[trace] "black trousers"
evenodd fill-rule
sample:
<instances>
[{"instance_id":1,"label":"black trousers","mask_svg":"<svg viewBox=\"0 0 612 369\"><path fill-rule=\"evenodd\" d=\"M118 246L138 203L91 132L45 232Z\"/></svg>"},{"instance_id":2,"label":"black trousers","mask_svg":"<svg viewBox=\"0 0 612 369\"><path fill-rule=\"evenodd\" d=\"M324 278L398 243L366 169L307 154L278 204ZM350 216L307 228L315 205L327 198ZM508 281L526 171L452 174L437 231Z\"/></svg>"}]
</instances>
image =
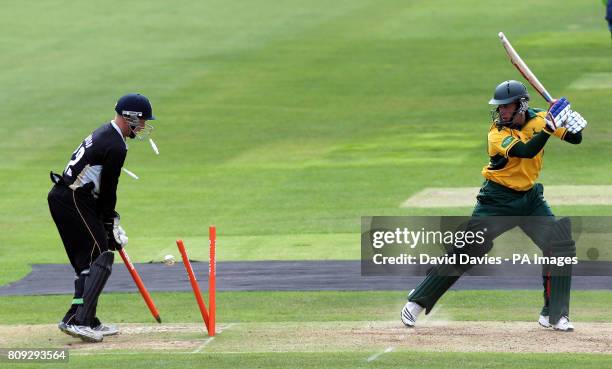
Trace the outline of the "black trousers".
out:
<instances>
[{"instance_id":1,"label":"black trousers","mask_svg":"<svg viewBox=\"0 0 612 369\"><path fill-rule=\"evenodd\" d=\"M92 195L79 191L74 191L62 184L55 184L48 195L48 202L50 211L64 245L67 254L77 276L84 270L89 269L91 265L101 253L108 250L108 243L107 236L104 226L97 213L95 200Z\"/></svg>"}]
</instances>

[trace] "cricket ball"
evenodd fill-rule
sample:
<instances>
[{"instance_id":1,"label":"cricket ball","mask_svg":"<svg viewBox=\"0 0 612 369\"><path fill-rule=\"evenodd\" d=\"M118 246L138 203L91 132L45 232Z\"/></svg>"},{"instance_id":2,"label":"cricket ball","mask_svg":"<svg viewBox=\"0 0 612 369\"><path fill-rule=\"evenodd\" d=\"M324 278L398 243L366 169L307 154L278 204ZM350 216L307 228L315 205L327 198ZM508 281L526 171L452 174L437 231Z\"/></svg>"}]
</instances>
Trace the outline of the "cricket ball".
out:
<instances>
[{"instance_id":1,"label":"cricket ball","mask_svg":"<svg viewBox=\"0 0 612 369\"><path fill-rule=\"evenodd\" d=\"M173 255L169 254L165 256L163 262L167 265L173 265L175 263L175 259Z\"/></svg>"}]
</instances>

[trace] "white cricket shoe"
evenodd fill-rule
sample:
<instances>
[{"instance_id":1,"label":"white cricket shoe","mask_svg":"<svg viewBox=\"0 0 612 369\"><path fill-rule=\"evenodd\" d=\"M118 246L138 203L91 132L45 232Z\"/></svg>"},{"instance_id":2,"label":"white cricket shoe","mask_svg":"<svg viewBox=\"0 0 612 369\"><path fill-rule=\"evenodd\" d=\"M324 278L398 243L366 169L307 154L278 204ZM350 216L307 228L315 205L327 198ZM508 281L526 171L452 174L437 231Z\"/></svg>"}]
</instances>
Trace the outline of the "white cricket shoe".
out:
<instances>
[{"instance_id":1,"label":"white cricket shoe","mask_svg":"<svg viewBox=\"0 0 612 369\"><path fill-rule=\"evenodd\" d=\"M101 333L104 336L110 336L115 335L119 332L117 327L113 325L108 325L101 323L100 324L92 328L93 331Z\"/></svg>"},{"instance_id":2,"label":"white cricket shoe","mask_svg":"<svg viewBox=\"0 0 612 369\"><path fill-rule=\"evenodd\" d=\"M568 317L562 316L557 323L553 325L549 321L549 316L540 315L538 322L542 327L547 328L552 328L559 331L570 332L574 330L574 326L570 322Z\"/></svg>"},{"instance_id":3,"label":"white cricket shoe","mask_svg":"<svg viewBox=\"0 0 612 369\"><path fill-rule=\"evenodd\" d=\"M69 333L67 333L67 329L68 325L65 322L61 321L58 324L58 328L63 332L67 334Z\"/></svg>"},{"instance_id":4,"label":"white cricket shoe","mask_svg":"<svg viewBox=\"0 0 612 369\"><path fill-rule=\"evenodd\" d=\"M538 321L539 325L545 328L551 328L552 326L549 322L549 316L540 315Z\"/></svg>"},{"instance_id":5,"label":"white cricket shoe","mask_svg":"<svg viewBox=\"0 0 612 369\"><path fill-rule=\"evenodd\" d=\"M67 324L64 332L74 337L79 338L84 341L97 343L102 341L103 337L102 333L95 331L91 328L87 326L83 326L71 324Z\"/></svg>"},{"instance_id":6,"label":"white cricket shoe","mask_svg":"<svg viewBox=\"0 0 612 369\"><path fill-rule=\"evenodd\" d=\"M560 331L569 332L574 331L574 327L570 322L568 317L566 316L562 316L556 324L552 325L553 329L556 330Z\"/></svg>"},{"instance_id":7,"label":"white cricket shoe","mask_svg":"<svg viewBox=\"0 0 612 369\"><path fill-rule=\"evenodd\" d=\"M408 301L403 308L401 312L401 319L403 324L408 327L414 327L418 316L424 309L423 307L416 303Z\"/></svg>"}]
</instances>

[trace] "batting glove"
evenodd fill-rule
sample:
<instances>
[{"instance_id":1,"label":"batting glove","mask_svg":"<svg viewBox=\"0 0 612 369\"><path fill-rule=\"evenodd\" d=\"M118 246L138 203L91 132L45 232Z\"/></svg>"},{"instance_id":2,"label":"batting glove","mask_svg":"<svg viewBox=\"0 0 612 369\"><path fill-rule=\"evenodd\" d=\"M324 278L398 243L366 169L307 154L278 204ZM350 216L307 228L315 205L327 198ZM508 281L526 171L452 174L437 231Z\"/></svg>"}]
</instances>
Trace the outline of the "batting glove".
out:
<instances>
[{"instance_id":1,"label":"batting glove","mask_svg":"<svg viewBox=\"0 0 612 369\"><path fill-rule=\"evenodd\" d=\"M118 250L126 246L128 242L128 238L126 232L120 224L120 217L115 217L109 222L105 222L105 227L107 231L108 236L109 246L112 249Z\"/></svg>"},{"instance_id":2,"label":"batting glove","mask_svg":"<svg viewBox=\"0 0 612 369\"><path fill-rule=\"evenodd\" d=\"M568 131L575 134L581 131L586 127L587 123L587 122L579 113L575 111L571 111L568 119L566 125L565 125Z\"/></svg>"},{"instance_id":3,"label":"batting glove","mask_svg":"<svg viewBox=\"0 0 612 369\"><path fill-rule=\"evenodd\" d=\"M565 126L567 120L571 111L569 101L563 97L563 98L556 100L549 108L545 118L546 123L546 127L549 132L554 132L557 128Z\"/></svg>"}]
</instances>

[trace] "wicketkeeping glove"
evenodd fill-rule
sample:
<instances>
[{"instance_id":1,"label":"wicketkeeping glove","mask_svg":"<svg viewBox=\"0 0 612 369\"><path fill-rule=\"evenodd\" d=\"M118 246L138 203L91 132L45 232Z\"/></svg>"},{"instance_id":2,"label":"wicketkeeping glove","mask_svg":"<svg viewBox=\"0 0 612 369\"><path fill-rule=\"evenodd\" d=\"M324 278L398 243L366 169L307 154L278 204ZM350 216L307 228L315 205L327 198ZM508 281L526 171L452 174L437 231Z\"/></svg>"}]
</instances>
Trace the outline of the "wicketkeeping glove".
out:
<instances>
[{"instance_id":1,"label":"wicketkeeping glove","mask_svg":"<svg viewBox=\"0 0 612 369\"><path fill-rule=\"evenodd\" d=\"M570 115L567 121L565 126L569 132L573 133L577 133L581 131L586 127L587 123L587 122L579 113L575 111L571 111Z\"/></svg>"},{"instance_id":2,"label":"wicketkeeping glove","mask_svg":"<svg viewBox=\"0 0 612 369\"><path fill-rule=\"evenodd\" d=\"M560 127L564 127L571 111L569 101L563 97L563 98L556 100L549 108L545 118L546 124L546 128L549 132L553 132Z\"/></svg>"},{"instance_id":3,"label":"wicketkeeping glove","mask_svg":"<svg viewBox=\"0 0 612 369\"><path fill-rule=\"evenodd\" d=\"M113 250L118 250L124 247L128 244L128 239L127 235L125 231L119 223L120 219L119 217L115 217L105 222L105 226L107 233L109 248Z\"/></svg>"}]
</instances>

